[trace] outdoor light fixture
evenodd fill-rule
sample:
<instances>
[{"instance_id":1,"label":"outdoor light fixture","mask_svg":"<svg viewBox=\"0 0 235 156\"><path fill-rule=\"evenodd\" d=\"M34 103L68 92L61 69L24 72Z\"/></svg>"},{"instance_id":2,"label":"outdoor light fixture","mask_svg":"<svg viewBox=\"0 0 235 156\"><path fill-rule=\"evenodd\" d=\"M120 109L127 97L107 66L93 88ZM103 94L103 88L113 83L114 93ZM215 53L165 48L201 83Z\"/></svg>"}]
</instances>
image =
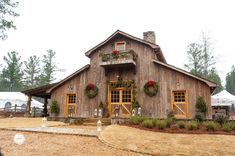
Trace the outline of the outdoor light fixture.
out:
<instances>
[{"instance_id":1,"label":"outdoor light fixture","mask_svg":"<svg viewBox=\"0 0 235 156\"><path fill-rule=\"evenodd\" d=\"M138 116L141 116L141 107L139 107L138 110Z\"/></svg>"},{"instance_id":2,"label":"outdoor light fixture","mask_svg":"<svg viewBox=\"0 0 235 156\"><path fill-rule=\"evenodd\" d=\"M133 109L132 112L132 116L135 116L135 109Z\"/></svg>"},{"instance_id":3,"label":"outdoor light fixture","mask_svg":"<svg viewBox=\"0 0 235 156\"><path fill-rule=\"evenodd\" d=\"M47 119L48 118L44 117L43 116L42 123L41 127L46 127Z\"/></svg>"},{"instance_id":4,"label":"outdoor light fixture","mask_svg":"<svg viewBox=\"0 0 235 156\"><path fill-rule=\"evenodd\" d=\"M118 118L119 116L119 106L117 105L115 105L115 118Z\"/></svg>"},{"instance_id":5,"label":"outdoor light fixture","mask_svg":"<svg viewBox=\"0 0 235 156\"><path fill-rule=\"evenodd\" d=\"M102 122L99 120L98 119L97 126L97 130L99 133L102 129Z\"/></svg>"}]
</instances>

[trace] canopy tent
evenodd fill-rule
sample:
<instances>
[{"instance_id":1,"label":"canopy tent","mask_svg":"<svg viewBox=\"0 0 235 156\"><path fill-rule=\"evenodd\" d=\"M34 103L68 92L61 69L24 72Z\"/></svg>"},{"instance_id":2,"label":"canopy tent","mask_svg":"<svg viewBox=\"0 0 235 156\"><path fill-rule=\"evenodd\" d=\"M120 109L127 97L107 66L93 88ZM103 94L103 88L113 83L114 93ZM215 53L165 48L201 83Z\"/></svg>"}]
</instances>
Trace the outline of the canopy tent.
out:
<instances>
[{"instance_id":1,"label":"canopy tent","mask_svg":"<svg viewBox=\"0 0 235 156\"><path fill-rule=\"evenodd\" d=\"M232 106L232 104L235 104L235 96L231 94L225 90L222 91L217 94L212 96L211 99L212 106Z\"/></svg>"},{"instance_id":2,"label":"canopy tent","mask_svg":"<svg viewBox=\"0 0 235 156\"><path fill-rule=\"evenodd\" d=\"M6 103L10 103L12 105L10 106L15 106L15 104L18 106L22 106L22 107L27 105L28 97L24 94L20 92L0 92L0 108L4 108L6 104ZM32 99L31 104L31 108L35 107L36 108L40 108L42 109L44 104L40 102L39 102L36 100Z\"/></svg>"}]
</instances>

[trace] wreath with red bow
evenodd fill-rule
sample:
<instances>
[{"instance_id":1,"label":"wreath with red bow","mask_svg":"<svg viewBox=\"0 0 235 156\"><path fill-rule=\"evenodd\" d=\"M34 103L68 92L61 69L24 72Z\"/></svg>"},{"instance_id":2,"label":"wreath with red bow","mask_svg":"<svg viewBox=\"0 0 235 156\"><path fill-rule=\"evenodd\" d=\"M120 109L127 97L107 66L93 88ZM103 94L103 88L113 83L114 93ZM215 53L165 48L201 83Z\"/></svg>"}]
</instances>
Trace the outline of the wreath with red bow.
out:
<instances>
[{"instance_id":1,"label":"wreath with red bow","mask_svg":"<svg viewBox=\"0 0 235 156\"><path fill-rule=\"evenodd\" d=\"M118 54L120 53L116 50L113 50L112 55L113 58L116 59L120 56Z\"/></svg>"},{"instance_id":2,"label":"wreath with red bow","mask_svg":"<svg viewBox=\"0 0 235 156\"><path fill-rule=\"evenodd\" d=\"M98 93L98 87L95 85L91 83L90 83L86 86L85 90L86 94L89 98L94 98Z\"/></svg>"},{"instance_id":3,"label":"wreath with red bow","mask_svg":"<svg viewBox=\"0 0 235 156\"><path fill-rule=\"evenodd\" d=\"M154 80L149 80L149 81L145 83L144 87L144 91L148 96L152 97L156 95L158 90L158 86L157 82L153 81Z\"/></svg>"}]
</instances>

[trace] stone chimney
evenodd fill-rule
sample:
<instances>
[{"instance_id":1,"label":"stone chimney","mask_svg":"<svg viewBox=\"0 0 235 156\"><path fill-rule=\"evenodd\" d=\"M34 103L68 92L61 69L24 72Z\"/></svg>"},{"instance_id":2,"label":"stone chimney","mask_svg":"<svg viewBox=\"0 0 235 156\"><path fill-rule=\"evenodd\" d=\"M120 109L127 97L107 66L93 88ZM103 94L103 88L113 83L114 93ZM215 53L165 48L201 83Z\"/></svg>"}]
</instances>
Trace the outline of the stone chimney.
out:
<instances>
[{"instance_id":1,"label":"stone chimney","mask_svg":"<svg viewBox=\"0 0 235 156\"><path fill-rule=\"evenodd\" d=\"M155 45L155 35L154 31L146 31L148 32L144 32L143 35L143 40L154 43Z\"/></svg>"}]
</instances>

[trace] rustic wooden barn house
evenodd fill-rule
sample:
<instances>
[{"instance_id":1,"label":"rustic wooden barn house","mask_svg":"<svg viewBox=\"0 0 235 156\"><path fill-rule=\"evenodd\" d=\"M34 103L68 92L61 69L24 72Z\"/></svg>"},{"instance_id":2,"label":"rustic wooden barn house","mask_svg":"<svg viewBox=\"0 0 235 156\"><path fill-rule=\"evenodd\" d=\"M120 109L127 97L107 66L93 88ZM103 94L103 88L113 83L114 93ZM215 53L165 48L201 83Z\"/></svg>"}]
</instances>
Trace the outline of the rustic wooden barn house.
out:
<instances>
[{"instance_id":1,"label":"rustic wooden barn house","mask_svg":"<svg viewBox=\"0 0 235 156\"><path fill-rule=\"evenodd\" d=\"M90 58L90 64L85 66L63 80L55 84L48 87L43 87L35 89L23 91L30 96L38 96L45 97L45 99L50 98L58 103L60 108L59 117L66 117L70 116L75 117L84 117L89 118L94 116L94 111L102 103L104 108L106 108L106 114L110 117L114 117L115 109L119 110L119 116L125 118L131 116L133 107L138 104L140 105L142 114L151 117L165 118L170 111L174 112L177 118L194 118L196 110L195 105L197 97L202 96L205 100L209 109L207 117L211 118L211 94L217 85L209 81L193 75L183 70L168 64L159 45L155 44L155 36L154 32L150 31L143 33L143 39L138 38L118 30L102 42L85 53L86 56Z\"/></svg>"}]
</instances>

